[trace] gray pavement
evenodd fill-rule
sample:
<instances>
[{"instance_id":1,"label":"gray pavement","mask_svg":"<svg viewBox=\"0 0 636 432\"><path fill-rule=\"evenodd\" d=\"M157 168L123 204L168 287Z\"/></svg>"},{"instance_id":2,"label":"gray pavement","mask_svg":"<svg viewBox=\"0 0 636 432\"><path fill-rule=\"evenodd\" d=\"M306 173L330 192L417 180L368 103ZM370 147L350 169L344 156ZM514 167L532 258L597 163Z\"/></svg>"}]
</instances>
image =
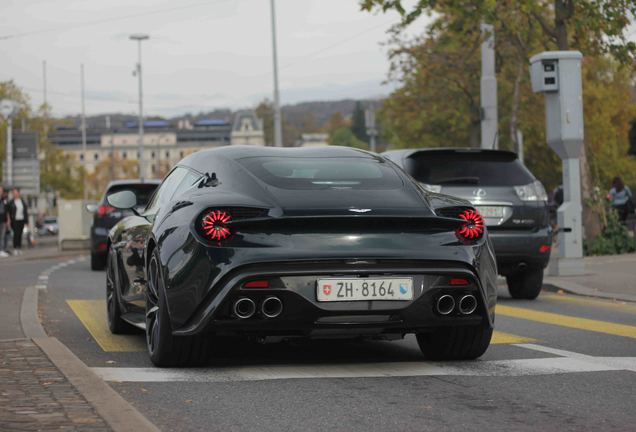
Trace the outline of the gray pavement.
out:
<instances>
[{"instance_id":1,"label":"gray pavement","mask_svg":"<svg viewBox=\"0 0 636 432\"><path fill-rule=\"evenodd\" d=\"M476 362L423 362L413 336L397 342L366 341L326 341L302 343L259 344L217 341L207 367L192 369L154 369L145 354L143 334L115 337L109 335L104 323L104 273L91 272L87 261L78 262L50 275L48 287L41 295L42 318L48 333L57 337L122 396L161 429L166 431L323 430L345 431L426 430L560 430L630 430L636 422L633 389L636 384L636 305L544 291L536 301L512 300L501 286L494 342L484 356Z\"/></svg>"},{"instance_id":2,"label":"gray pavement","mask_svg":"<svg viewBox=\"0 0 636 432\"><path fill-rule=\"evenodd\" d=\"M626 301L636 302L636 253L610 256L593 256L584 258L586 271L586 275L576 276L566 276L562 277L548 276L544 277L544 283L574 294L598 297Z\"/></svg>"}]
</instances>

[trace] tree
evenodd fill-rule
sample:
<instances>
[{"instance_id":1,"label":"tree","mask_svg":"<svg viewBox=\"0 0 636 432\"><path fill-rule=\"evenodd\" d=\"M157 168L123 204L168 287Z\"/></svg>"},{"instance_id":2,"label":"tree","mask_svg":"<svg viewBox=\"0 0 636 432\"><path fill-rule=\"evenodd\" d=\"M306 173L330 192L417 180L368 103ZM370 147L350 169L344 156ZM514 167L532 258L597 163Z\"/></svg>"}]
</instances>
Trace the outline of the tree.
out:
<instances>
[{"instance_id":1,"label":"tree","mask_svg":"<svg viewBox=\"0 0 636 432\"><path fill-rule=\"evenodd\" d=\"M588 58L608 55L622 66L632 66L636 57L636 44L628 40L627 30L631 19L636 13L636 3L632 0L567 0L541 1L531 0L487 2L482 0L469 0L460 2L449 0L418 0L408 11L401 0L361 0L361 7L365 10L379 9L383 11L396 10L402 15L402 21L396 28L398 32L424 13L435 13L439 16L431 27L432 31L452 33L461 38L469 28L478 29L477 23L484 21L493 24L496 33L505 35L497 38L516 49L517 66L512 95L512 109L508 118L511 141L515 143L522 83L529 54L545 49L580 49ZM581 158L582 193L584 200L584 224L588 237L593 237L600 232L600 217L587 204L592 198L592 188L593 180L588 159L589 140L586 141ZM465 39L464 43L469 43L470 39Z\"/></svg>"},{"instance_id":2,"label":"tree","mask_svg":"<svg viewBox=\"0 0 636 432\"><path fill-rule=\"evenodd\" d=\"M99 199L99 195L104 191L111 180L120 179L133 178L137 176L138 165L136 161L123 159L116 155L104 159L97 163L93 172L86 175L86 186L90 192L89 194L92 199ZM111 166L111 157L114 157L113 163Z\"/></svg>"},{"instance_id":3,"label":"tree","mask_svg":"<svg viewBox=\"0 0 636 432\"><path fill-rule=\"evenodd\" d=\"M50 106L42 105L37 111L33 112L27 95L12 81L0 82L0 99L6 98L17 102L19 107L18 112L13 119L14 126L24 123L29 130L37 133L39 138L40 180L41 189L57 191L64 198L77 198L82 196L83 182L79 181L83 171L75 170L70 156L66 155L58 148L48 141L47 135L52 125L50 118ZM6 142L6 122L2 122L0 129L0 154L5 154Z\"/></svg>"},{"instance_id":4,"label":"tree","mask_svg":"<svg viewBox=\"0 0 636 432\"><path fill-rule=\"evenodd\" d=\"M346 126L342 126L334 131L329 137L329 141L330 145L352 147L360 149L368 150L369 147L368 144L358 139L352 131L352 129Z\"/></svg>"},{"instance_id":5,"label":"tree","mask_svg":"<svg viewBox=\"0 0 636 432\"><path fill-rule=\"evenodd\" d=\"M263 126L264 132L265 142L267 146L274 146L274 126L274 115L273 104L267 99L265 99L261 102L260 102L255 111L257 116L263 121Z\"/></svg>"}]
</instances>

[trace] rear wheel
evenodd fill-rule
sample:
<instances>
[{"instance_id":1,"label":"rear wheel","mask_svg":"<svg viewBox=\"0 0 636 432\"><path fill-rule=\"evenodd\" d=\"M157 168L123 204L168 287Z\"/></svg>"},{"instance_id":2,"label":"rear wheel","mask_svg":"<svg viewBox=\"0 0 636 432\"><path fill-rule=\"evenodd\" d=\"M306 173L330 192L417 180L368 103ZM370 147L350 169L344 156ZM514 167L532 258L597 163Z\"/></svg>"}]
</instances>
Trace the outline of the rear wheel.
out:
<instances>
[{"instance_id":1,"label":"rear wheel","mask_svg":"<svg viewBox=\"0 0 636 432\"><path fill-rule=\"evenodd\" d=\"M121 318L121 307L119 294L120 290L120 278L117 270L116 261L116 252L110 247L107 257L106 285L107 317L109 329L113 334L123 334L130 333L135 329L130 325Z\"/></svg>"},{"instance_id":2,"label":"rear wheel","mask_svg":"<svg viewBox=\"0 0 636 432\"><path fill-rule=\"evenodd\" d=\"M480 357L486 350L489 346L493 331L492 327L485 325L479 325L477 326L467 326L447 327L439 328L429 333L420 333L416 335L418 344L422 353L427 360L471 360Z\"/></svg>"},{"instance_id":3,"label":"rear wheel","mask_svg":"<svg viewBox=\"0 0 636 432\"><path fill-rule=\"evenodd\" d=\"M92 252L90 258L90 260L91 270L95 271L99 271L103 270L106 266L107 256L106 254L100 254Z\"/></svg>"},{"instance_id":4,"label":"rear wheel","mask_svg":"<svg viewBox=\"0 0 636 432\"><path fill-rule=\"evenodd\" d=\"M516 299L527 299L531 300L537 298L541 291L543 283L543 268L530 268L523 271L515 273L506 277L508 288L511 296Z\"/></svg>"},{"instance_id":5,"label":"rear wheel","mask_svg":"<svg viewBox=\"0 0 636 432\"><path fill-rule=\"evenodd\" d=\"M159 262L158 253L155 249L150 260L148 268L148 284L146 292L146 335L147 349L151 360L155 366L166 367L177 366L198 365L204 363L207 356L207 342L203 335L189 336L173 336L165 295L165 286Z\"/></svg>"}]
</instances>

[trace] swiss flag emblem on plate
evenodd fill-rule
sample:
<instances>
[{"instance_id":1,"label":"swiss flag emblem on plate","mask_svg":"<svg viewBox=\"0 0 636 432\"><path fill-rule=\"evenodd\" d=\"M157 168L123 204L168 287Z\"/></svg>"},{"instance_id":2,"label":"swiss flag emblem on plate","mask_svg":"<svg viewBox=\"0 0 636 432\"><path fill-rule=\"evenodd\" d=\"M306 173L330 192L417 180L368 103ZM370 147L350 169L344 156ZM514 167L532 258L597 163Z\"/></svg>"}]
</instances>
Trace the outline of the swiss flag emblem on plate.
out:
<instances>
[{"instance_id":1,"label":"swiss flag emblem on plate","mask_svg":"<svg viewBox=\"0 0 636 432\"><path fill-rule=\"evenodd\" d=\"M325 284L322 286L322 290L325 296L329 296L330 295L332 291L332 287L331 284Z\"/></svg>"}]
</instances>

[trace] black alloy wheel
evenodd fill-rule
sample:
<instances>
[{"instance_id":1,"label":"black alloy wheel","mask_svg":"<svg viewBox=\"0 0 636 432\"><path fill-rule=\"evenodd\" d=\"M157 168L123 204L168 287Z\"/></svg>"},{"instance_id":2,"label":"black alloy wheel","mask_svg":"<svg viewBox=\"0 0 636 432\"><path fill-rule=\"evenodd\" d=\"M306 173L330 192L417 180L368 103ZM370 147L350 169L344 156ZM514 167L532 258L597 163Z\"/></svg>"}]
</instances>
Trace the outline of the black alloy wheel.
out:
<instances>
[{"instance_id":1,"label":"black alloy wheel","mask_svg":"<svg viewBox=\"0 0 636 432\"><path fill-rule=\"evenodd\" d=\"M116 253L112 247L109 247L107 258L106 285L106 297L107 317L109 330L114 334L124 334L132 332L134 328L120 317L122 312L119 296L120 288L120 280L117 268L116 257Z\"/></svg>"},{"instance_id":2,"label":"black alloy wheel","mask_svg":"<svg viewBox=\"0 0 636 432\"><path fill-rule=\"evenodd\" d=\"M167 308L165 293L165 286L160 264L159 255L156 248L150 260L147 271L146 308L146 343L149 356L155 366L163 367L197 365L204 363L207 356L207 342L203 335L189 336L174 336Z\"/></svg>"}]
</instances>

